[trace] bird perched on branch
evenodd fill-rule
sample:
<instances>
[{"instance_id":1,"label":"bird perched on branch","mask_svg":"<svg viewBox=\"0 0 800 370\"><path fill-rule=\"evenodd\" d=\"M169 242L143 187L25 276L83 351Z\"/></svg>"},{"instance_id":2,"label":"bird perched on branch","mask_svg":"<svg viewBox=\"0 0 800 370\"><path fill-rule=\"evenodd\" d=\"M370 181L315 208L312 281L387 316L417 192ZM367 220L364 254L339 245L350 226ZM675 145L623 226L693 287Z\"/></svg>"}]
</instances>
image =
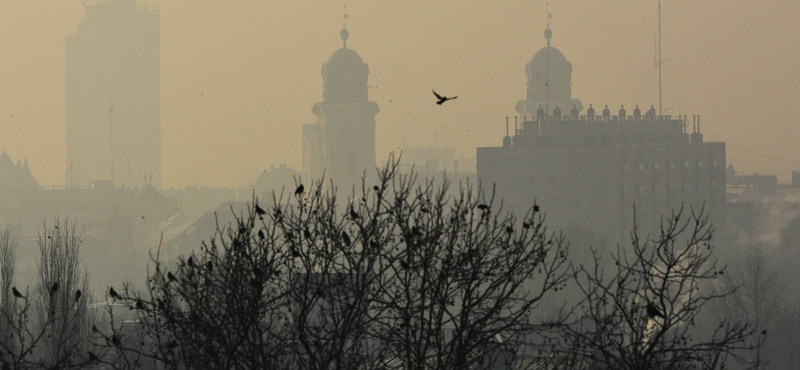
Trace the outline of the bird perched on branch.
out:
<instances>
[{"instance_id":1,"label":"bird perched on branch","mask_svg":"<svg viewBox=\"0 0 800 370\"><path fill-rule=\"evenodd\" d=\"M300 195L303 194L304 190L304 185L302 184L300 184L296 189L294 194L296 195Z\"/></svg>"},{"instance_id":2,"label":"bird perched on branch","mask_svg":"<svg viewBox=\"0 0 800 370\"><path fill-rule=\"evenodd\" d=\"M80 289L77 289L75 295L75 302L78 302L80 299L82 295L82 293Z\"/></svg>"},{"instance_id":3,"label":"bird perched on branch","mask_svg":"<svg viewBox=\"0 0 800 370\"><path fill-rule=\"evenodd\" d=\"M12 287L12 294L17 298L24 298L22 299L26 298L16 289L18 288Z\"/></svg>"},{"instance_id":4,"label":"bird perched on branch","mask_svg":"<svg viewBox=\"0 0 800 370\"><path fill-rule=\"evenodd\" d=\"M343 243L348 247L351 245L351 240L348 234L344 231L342 231L342 235L341 233Z\"/></svg>"},{"instance_id":5,"label":"bird perched on branch","mask_svg":"<svg viewBox=\"0 0 800 370\"><path fill-rule=\"evenodd\" d=\"M117 292L115 291L113 287L110 287L109 290L109 296L111 296L113 298L119 298L119 296Z\"/></svg>"},{"instance_id":6,"label":"bird perched on branch","mask_svg":"<svg viewBox=\"0 0 800 370\"><path fill-rule=\"evenodd\" d=\"M263 215L267 214L266 213L266 211L262 209L259 205L256 204L255 207L255 211L259 217L260 220L263 220Z\"/></svg>"},{"instance_id":7,"label":"bird perched on branch","mask_svg":"<svg viewBox=\"0 0 800 370\"><path fill-rule=\"evenodd\" d=\"M651 303L648 303L646 309L647 314L650 319L652 319L655 317L660 317L665 320L665 317L661 311L655 306Z\"/></svg>"},{"instance_id":8,"label":"bird perched on branch","mask_svg":"<svg viewBox=\"0 0 800 370\"><path fill-rule=\"evenodd\" d=\"M55 293L59 288L59 286L58 282L54 282L52 286L51 285L50 293L51 295Z\"/></svg>"},{"instance_id":9,"label":"bird perched on branch","mask_svg":"<svg viewBox=\"0 0 800 370\"><path fill-rule=\"evenodd\" d=\"M435 95L438 100L435 104L440 105L449 100L452 100L457 98L457 96L451 97L447 97L440 95L437 93L432 89L433 94Z\"/></svg>"}]
</instances>

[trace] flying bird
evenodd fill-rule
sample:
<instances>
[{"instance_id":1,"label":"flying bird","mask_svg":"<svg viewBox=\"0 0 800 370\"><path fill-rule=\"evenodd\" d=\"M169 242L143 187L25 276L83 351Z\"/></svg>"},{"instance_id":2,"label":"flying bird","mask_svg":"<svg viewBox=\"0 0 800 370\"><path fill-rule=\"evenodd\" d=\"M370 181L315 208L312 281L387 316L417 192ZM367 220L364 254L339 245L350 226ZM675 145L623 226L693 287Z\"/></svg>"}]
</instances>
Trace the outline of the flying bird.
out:
<instances>
[{"instance_id":1,"label":"flying bird","mask_svg":"<svg viewBox=\"0 0 800 370\"><path fill-rule=\"evenodd\" d=\"M651 303L648 303L646 309L647 314L650 319L654 318L655 317L660 317L665 320L665 317L660 310Z\"/></svg>"},{"instance_id":2,"label":"flying bird","mask_svg":"<svg viewBox=\"0 0 800 370\"><path fill-rule=\"evenodd\" d=\"M304 186L305 185L301 184L296 188L295 193L295 195L299 195L303 194L304 190Z\"/></svg>"},{"instance_id":3,"label":"flying bird","mask_svg":"<svg viewBox=\"0 0 800 370\"><path fill-rule=\"evenodd\" d=\"M440 105L449 100L452 100L457 98L457 96L452 97L448 97L442 96L437 93L433 90L432 90L434 95L435 95L438 100L435 104Z\"/></svg>"},{"instance_id":4,"label":"flying bird","mask_svg":"<svg viewBox=\"0 0 800 370\"><path fill-rule=\"evenodd\" d=\"M16 289L18 288L12 287L12 294L17 298L26 298Z\"/></svg>"}]
</instances>

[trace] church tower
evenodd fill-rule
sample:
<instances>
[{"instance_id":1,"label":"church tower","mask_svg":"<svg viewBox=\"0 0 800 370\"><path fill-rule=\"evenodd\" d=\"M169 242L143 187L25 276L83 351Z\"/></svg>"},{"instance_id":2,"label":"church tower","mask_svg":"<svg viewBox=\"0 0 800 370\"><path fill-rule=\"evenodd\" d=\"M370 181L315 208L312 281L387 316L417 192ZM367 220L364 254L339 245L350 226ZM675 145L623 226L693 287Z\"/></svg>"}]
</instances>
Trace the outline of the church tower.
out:
<instances>
[{"instance_id":1,"label":"church tower","mask_svg":"<svg viewBox=\"0 0 800 370\"><path fill-rule=\"evenodd\" d=\"M520 100L517 104L515 109L522 117L537 117L537 111L541 106L545 111L546 115L550 116L557 107L563 112L569 112L576 107L579 113L584 109L579 99L572 99L571 92L571 83L572 65L559 50L549 45L553 34L548 22L544 35L548 45L536 52L526 66L527 84L527 96L525 100Z\"/></svg>"},{"instance_id":2,"label":"church tower","mask_svg":"<svg viewBox=\"0 0 800 370\"><path fill-rule=\"evenodd\" d=\"M303 178L306 183L317 181L324 176L326 181L331 180L339 187L349 187L360 182L365 170L369 177L374 173L376 164L375 135L375 116L379 111L378 103L368 101L368 66L354 50L348 48L346 44L349 34L345 27L340 33L343 43L343 47L334 52L323 66L321 71L323 82L323 101L315 103L311 111L316 115L316 123L303 125Z\"/></svg>"}]
</instances>

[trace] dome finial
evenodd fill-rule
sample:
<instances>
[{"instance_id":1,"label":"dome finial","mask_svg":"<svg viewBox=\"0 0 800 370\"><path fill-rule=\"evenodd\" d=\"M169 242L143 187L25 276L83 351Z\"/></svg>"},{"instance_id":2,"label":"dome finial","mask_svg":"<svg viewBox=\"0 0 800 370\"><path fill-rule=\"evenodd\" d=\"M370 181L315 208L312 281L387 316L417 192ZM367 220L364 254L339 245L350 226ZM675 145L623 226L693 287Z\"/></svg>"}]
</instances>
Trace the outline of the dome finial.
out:
<instances>
[{"instance_id":1,"label":"dome finial","mask_svg":"<svg viewBox=\"0 0 800 370\"><path fill-rule=\"evenodd\" d=\"M346 19L348 19L350 15L346 13L346 4L343 4L343 28L340 33L340 35L343 41L343 48L346 48L346 41L349 35L349 33L346 28Z\"/></svg>"},{"instance_id":2,"label":"dome finial","mask_svg":"<svg viewBox=\"0 0 800 370\"><path fill-rule=\"evenodd\" d=\"M549 19L552 18L552 14L549 11L549 3L546 3L547 8L546 13L547 11L547 24L546 29L544 34L547 41L547 46L550 47L550 40L552 37L552 32L550 28Z\"/></svg>"}]
</instances>

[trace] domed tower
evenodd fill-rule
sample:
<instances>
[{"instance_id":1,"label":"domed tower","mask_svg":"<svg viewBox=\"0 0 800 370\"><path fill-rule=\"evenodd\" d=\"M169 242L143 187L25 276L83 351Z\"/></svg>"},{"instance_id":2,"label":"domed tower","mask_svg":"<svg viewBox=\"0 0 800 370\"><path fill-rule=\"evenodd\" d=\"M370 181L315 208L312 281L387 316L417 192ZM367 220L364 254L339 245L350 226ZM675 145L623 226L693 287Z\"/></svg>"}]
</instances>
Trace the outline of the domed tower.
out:
<instances>
[{"instance_id":1,"label":"domed tower","mask_svg":"<svg viewBox=\"0 0 800 370\"><path fill-rule=\"evenodd\" d=\"M521 116L536 117L536 111L540 105L545 108L547 116L552 115L553 110L557 107L562 111L571 110L574 106L581 112L583 107L579 99L571 99L571 83L572 65L559 50L551 46L552 31L548 24L544 34L548 45L536 52L526 66L527 84L527 98L518 102L515 109Z\"/></svg>"},{"instance_id":2,"label":"domed tower","mask_svg":"<svg viewBox=\"0 0 800 370\"><path fill-rule=\"evenodd\" d=\"M332 179L336 185L343 186L359 183L365 170L371 175L375 167L375 115L380 111L377 103L368 100L368 66L354 50L347 48L346 42L350 32L345 28L340 33L344 46L333 53L322 67L323 89L323 101L314 104L312 111L317 117L316 123L303 126L303 169L304 181L308 183L318 180L324 175L326 179Z\"/></svg>"}]
</instances>

